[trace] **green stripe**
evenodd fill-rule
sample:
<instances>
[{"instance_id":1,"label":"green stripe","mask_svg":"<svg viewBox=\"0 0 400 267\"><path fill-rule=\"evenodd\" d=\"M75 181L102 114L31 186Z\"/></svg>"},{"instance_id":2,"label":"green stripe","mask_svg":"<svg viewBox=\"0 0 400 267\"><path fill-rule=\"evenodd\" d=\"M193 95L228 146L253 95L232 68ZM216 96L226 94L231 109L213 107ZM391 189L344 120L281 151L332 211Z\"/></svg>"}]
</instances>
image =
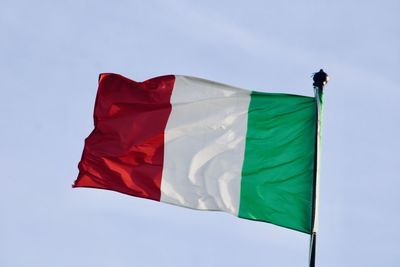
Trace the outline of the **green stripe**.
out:
<instances>
[{"instance_id":1,"label":"green stripe","mask_svg":"<svg viewBox=\"0 0 400 267\"><path fill-rule=\"evenodd\" d=\"M248 126L246 139L245 156L242 173L241 190L239 217L263 221L307 233L311 233L311 224L313 196L313 186L316 128L316 103L315 98L293 95L252 92L248 116Z\"/></svg>"}]
</instances>

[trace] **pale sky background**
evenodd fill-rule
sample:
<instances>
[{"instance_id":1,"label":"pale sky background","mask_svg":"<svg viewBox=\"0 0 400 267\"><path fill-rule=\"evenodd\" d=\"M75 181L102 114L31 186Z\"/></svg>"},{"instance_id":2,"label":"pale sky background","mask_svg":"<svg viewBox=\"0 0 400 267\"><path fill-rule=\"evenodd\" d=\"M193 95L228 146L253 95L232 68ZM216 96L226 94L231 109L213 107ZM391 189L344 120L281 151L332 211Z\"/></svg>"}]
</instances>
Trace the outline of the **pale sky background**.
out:
<instances>
[{"instance_id":1,"label":"pale sky background","mask_svg":"<svg viewBox=\"0 0 400 267\"><path fill-rule=\"evenodd\" d=\"M163 74L178 74L196 76L253 90L313 95L311 73L322 67L330 74L331 80L325 91L320 192L320 226L317 256L318 266L330 267L347 266L400 266L400 110L400 1L210 1L34 1L0 0L0 126L0 267L36 266L40 267L99 266L307 266L309 237L304 234L269 224L244 220L224 213L195 211L102 190L70 188L77 175L84 139L93 129L92 115L99 72L115 72L139 81Z\"/></svg>"}]
</instances>

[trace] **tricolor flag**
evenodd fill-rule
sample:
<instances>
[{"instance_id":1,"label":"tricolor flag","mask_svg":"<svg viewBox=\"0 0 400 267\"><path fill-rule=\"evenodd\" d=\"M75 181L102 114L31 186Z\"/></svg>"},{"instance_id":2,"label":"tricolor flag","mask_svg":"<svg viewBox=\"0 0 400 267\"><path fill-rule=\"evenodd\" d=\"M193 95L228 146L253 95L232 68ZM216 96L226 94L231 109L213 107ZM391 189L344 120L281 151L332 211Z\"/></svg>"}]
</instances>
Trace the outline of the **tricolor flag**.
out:
<instances>
[{"instance_id":1,"label":"tricolor flag","mask_svg":"<svg viewBox=\"0 0 400 267\"><path fill-rule=\"evenodd\" d=\"M101 74L94 112L94 130L86 140L82 158L79 164L79 175L73 186L106 189L126 194L195 209L224 211L242 218L267 222L306 233L312 233L315 186L317 117L317 100L313 97L250 91L198 78L174 75L158 77L142 82L136 82L116 74Z\"/></svg>"}]
</instances>

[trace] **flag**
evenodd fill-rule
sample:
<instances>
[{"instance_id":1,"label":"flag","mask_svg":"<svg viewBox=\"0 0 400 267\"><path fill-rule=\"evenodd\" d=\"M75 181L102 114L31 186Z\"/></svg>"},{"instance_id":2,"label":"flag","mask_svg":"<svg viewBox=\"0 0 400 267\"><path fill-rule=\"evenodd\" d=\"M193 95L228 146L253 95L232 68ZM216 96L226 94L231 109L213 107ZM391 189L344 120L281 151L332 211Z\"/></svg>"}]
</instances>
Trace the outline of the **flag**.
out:
<instances>
[{"instance_id":1,"label":"flag","mask_svg":"<svg viewBox=\"0 0 400 267\"><path fill-rule=\"evenodd\" d=\"M200 210L214 210L225 211L241 218L267 222L306 233L312 233L315 164L317 105L314 97L285 94L267 93L246 90L198 78L174 75L157 77L139 83L117 74L101 74L94 110L94 129L85 141L84 149L79 166L79 175L73 186L106 189L134 196Z\"/></svg>"}]
</instances>

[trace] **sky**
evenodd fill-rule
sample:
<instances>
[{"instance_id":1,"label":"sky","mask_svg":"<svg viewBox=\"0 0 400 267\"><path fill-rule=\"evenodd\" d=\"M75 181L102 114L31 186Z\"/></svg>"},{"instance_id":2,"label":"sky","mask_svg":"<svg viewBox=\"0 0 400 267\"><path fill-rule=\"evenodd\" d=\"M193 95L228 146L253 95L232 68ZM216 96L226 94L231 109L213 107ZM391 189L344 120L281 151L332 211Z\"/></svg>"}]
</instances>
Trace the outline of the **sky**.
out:
<instances>
[{"instance_id":1,"label":"sky","mask_svg":"<svg viewBox=\"0 0 400 267\"><path fill-rule=\"evenodd\" d=\"M332 77L325 91L319 199L320 203L317 254L317 266L331 267L344 266L400 266L400 173L400 109L398 104L400 75L400 1L342 1L182 1L35 1L1 0L0 17L0 75L1 79L0 132L0 266L8 267L21 266L59 267L70 266L194 266L307 266L309 237L305 234L268 224L240 219L225 213L196 211L103 190L70 188L77 175L84 140L93 128L92 116L99 72L114 72L138 81L165 74L190 75L258 91L313 95L311 74L322 68Z\"/></svg>"}]
</instances>

